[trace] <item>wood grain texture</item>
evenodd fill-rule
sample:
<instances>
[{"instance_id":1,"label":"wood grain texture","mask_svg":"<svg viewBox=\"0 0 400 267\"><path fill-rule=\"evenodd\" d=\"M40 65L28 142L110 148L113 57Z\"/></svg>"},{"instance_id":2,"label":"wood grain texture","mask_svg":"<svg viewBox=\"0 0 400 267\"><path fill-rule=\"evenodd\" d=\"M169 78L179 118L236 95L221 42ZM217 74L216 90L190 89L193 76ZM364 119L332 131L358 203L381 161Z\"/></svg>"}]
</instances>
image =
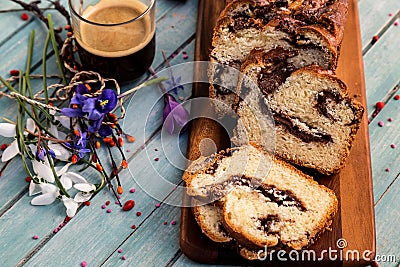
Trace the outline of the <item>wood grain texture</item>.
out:
<instances>
[{"instance_id":1,"label":"wood grain texture","mask_svg":"<svg viewBox=\"0 0 400 267\"><path fill-rule=\"evenodd\" d=\"M381 101L387 101L387 98L395 87L400 83L400 79L399 75L400 71L400 66L397 61L400 57L400 51L398 48L398 42L394 41L398 39L400 35L400 26L391 26L373 47L365 54L365 72L366 86L368 94L368 114L371 115L374 111L376 102Z\"/></svg>"},{"instance_id":2,"label":"wood grain texture","mask_svg":"<svg viewBox=\"0 0 400 267\"><path fill-rule=\"evenodd\" d=\"M396 16L400 10L400 5L399 1L385 1L363 0L364 1L359 1L359 5L361 22L361 38L364 49L370 43L374 35L382 34L386 27L392 26ZM389 16L390 13L393 16Z\"/></svg>"},{"instance_id":3,"label":"wood grain texture","mask_svg":"<svg viewBox=\"0 0 400 267\"><path fill-rule=\"evenodd\" d=\"M400 154L399 150L400 142L400 126L399 119L396 115L400 113L400 101L392 98L388 102L383 109L369 126L371 142L372 168L373 172L374 198L375 203L381 198L388 188L400 173ZM396 144L397 146L394 150L391 146L392 144ZM379 122L383 122L383 127L379 126ZM389 118L393 118L393 122L389 122Z\"/></svg>"},{"instance_id":4,"label":"wood grain texture","mask_svg":"<svg viewBox=\"0 0 400 267\"><path fill-rule=\"evenodd\" d=\"M337 215L334 220L333 231L325 234L310 248L319 253L328 248L337 249L336 241L343 237L348 241L348 246L344 251L357 249L361 251L368 250L375 251L375 234L372 195L372 188L367 121L368 117L364 116L363 123L357 137L346 166L341 173L332 177L318 177L319 182L333 189L340 200L341 206ZM366 106L366 96L363 72L361 46L358 17L357 1L351 1L349 16L338 69L338 75L348 84L351 95L358 95L361 102ZM181 248L188 257L196 261L211 263L218 263L239 264L244 262L238 261L235 254L219 248L202 235L194 220L190 208L183 208L182 212L181 239ZM224 1L206 1L200 1L196 49L196 60L207 60L210 46L212 28L220 11L223 7ZM198 146L202 138L212 138L219 148L224 148L227 140L221 135L222 131L215 122L203 119L193 123L189 142L188 158L192 160L199 156ZM204 95L209 87L203 85L194 87L194 95ZM365 261L349 261L344 264L353 265L367 264ZM328 262L332 266L342 263Z\"/></svg>"},{"instance_id":5,"label":"wood grain texture","mask_svg":"<svg viewBox=\"0 0 400 267\"><path fill-rule=\"evenodd\" d=\"M398 174L397 178L385 194L384 198L381 199L376 206L377 240L377 255L379 255L379 259L377 258L379 266L389 267L399 267L400 252L399 248L400 238L399 232L393 229L398 229L399 225L400 211L396 204L400 202L400 180Z\"/></svg>"}]
</instances>

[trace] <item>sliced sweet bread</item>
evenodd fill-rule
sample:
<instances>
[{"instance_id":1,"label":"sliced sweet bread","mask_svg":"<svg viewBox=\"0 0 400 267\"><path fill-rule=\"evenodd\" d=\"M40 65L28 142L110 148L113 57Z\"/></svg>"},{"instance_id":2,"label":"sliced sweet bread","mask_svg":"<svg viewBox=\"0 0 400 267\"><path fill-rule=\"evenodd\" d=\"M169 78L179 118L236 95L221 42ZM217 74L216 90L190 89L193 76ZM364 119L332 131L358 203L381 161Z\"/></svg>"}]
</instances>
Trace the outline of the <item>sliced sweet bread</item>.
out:
<instances>
[{"instance_id":1,"label":"sliced sweet bread","mask_svg":"<svg viewBox=\"0 0 400 267\"><path fill-rule=\"evenodd\" d=\"M194 203L193 212L195 219L201 230L204 235L208 237L208 238L222 247L235 251L244 258L248 260L256 260L265 255L258 251L260 250L252 250L241 245L236 242L229 234L225 229L222 222L223 211L222 208L222 201L216 202L204 205L199 205L199 203Z\"/></svg>"},{"instance_id":2,"label":"sliced sweet bread","mask_svg":"<svg viewBox=\"0 0 400 267\"><path fill-rule=\"evenodd\" d=\"M199 205L199 203L194 203L193 209L193 213L196 221L203 233L211 240L222 245L227 246L234 243L233 237L232 239L229 235L224 228L222 222L222 209L221 204L216 203L212 203L204 205Z\"/></svg>"},{"instance_id":3,"label":"sliced sweet bread","mask_svg":"<svg viewBox=\"0 0 400 267\"><path fill-rule=\"evenodd\" d=\"M254 50L242 66L242 70L247 79L243 79L239 86L241 100L237 112L239 119L233 140L237 146L252 141L268 147L270 141L264 136L271 136L271 127L255 127L255 125L261 125L264 120L272 115L275 121L276 155L296 165L314 169L323 174L332 174L337 172L344 166L345 160L348 156L354 138L361 122L364 109L360 103L349 96L346 85L330 71L324 70L317 66L313 66L297 69L287 60L294 54L289 50L279 47L268 52Z\"/></svg>"},{"instance_id":4,"label":"sliced sweet bread","mask_svg":"<svg viewBox=\"0 0 400 267\"><path fill-rule=\"evenodd\" d=\"M261 152L257 146L249 145L245 145L239 148L233 148L208 157L201 157L195 161L188 167L183 176L183 179L186 183L188 195L193 196L205 203L210 203L221 198L234 187L240 185L245 185L251 187L257 187L263 180L266 176L273 161L273 156Z\"/></svg>"},{"instance_id":5,"label":"sliced sweet bread","mask_svg":"<svg viewBox=\"0 0 400 267\"><path fill-rule=\"evenodd\" d=\"M292 49L296 52L296 56L290 58L291 63L298 68L314 64L319 65L325 69L336 69L339 50L343 35L348 5L348 0L298 0L294 1L268 0L261 1L255 0L236 0L229 3L222 12L215 26L210 57L210 61L239 69L244 58L255 48L260 48L267 51L278 46ZM235 109L235 93L219 84L230 84L237 81L237 74L228 69L218 66L211 68L210 76L211 84L209 93L211 97L222 101L222 105L216 105L218 113L226 113Z\"/></svg>"},{"instance_id":6,"label":"sliced sweet bread","mask_svg":"<svg viewBox=\"0 0 400 267\"><path fill-rule=\"evenodd\" d=\"M338 207L338 201L333 191L324 186L320 185L311 178L288 164L280 160L275 160L270 171L259 188L254 189L244 186L237 186L224 197L223 204L223 224L228 233L241 245L254 251L265 248L293 249L297 250L302 249L312 244L319 235L329 227Z\"/></svg>"},{"instance_id":7,"label":"sliced sweet bread","mask_svg":"<svg viewBox=\"0 0 400 267\"><path fill-rule=\"evenodd\" d=\"M191 166L202 166L202 168L185 173L189 196L200 197L200 201L196 201L196 206L202 205L206 194L213 196L218 195L222 204L222 212L219 210L221 206L210 204L198 207L194 207L196 219L206 235L217 242L228 241L225 229L229 234L229 242L235 240L238 251L246 258L254 258L258 250L266 246L281 249L300 249L309 245L329 226L338 206L338 201L333 191L324 186L320 185L309 176L301 172L287 163L272 157L260 148L252 144L232 149L230 156L223 152L223 157L218 154L208 158L203 158L200 163L195 161ZM240 155L244 156L241 161L249 161L247 165L252 167L245 170L229 163L238 163ZM246 181L255 180L259 182L258 186L252 186ZM207 176L215 176L214 180ZM232 179L232 177L240 177L240 179ZM229 158L235 158L229 162ZM222 221L223 227L220 226Z\"/></svg>"}]
</instances>

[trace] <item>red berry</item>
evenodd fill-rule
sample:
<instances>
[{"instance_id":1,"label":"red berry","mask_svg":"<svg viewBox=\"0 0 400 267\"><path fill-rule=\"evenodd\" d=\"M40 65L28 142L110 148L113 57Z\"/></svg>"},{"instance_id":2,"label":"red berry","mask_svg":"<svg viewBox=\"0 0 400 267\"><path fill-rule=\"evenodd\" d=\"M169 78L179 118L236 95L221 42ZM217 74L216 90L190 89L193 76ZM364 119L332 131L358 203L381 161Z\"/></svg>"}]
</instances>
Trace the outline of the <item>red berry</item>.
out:
<instances>
[{"instance_id":1,"label":"red berry","mask_svg":"<svg viewBox=\"0 0 400 267\"><path fill-rule=\"evenodd\" d=\"M373 37L371 43L373 44L377 42L379 39L380 38L376 35L374 36Z\"/></svg>"},{"instance_id":2,"label":"red berry","mask_svg":"<svg viewBox=\"0 0 400 267\"><path fill-rule=\"evenodd\" d=\"M396 100L400 100L400 95L395 95L394 99Z\"/></svg>"},{"instance_id":3,"label":"red berry","mask_svg":"<svg viewBox=\"0 0 400 267\"><path fill-rule=\"evenodd\" d=\"M86 206L90 206L91 202L89 201L85 201L84 204Z\"/></svg>"},{"instance_id":4,"label":"red berry","mask_svg":"<svg viewBox=\"0 0 400 267\"><path fill-rule=\"evenodd\" d=\"M24 13L21 14L21 19L25 21L27 21L29 18L28 14Z\"/></svg>"},{"instance_id":5,"label":"red berry","mask_svg":"<svg viewBox=\"0 0 400 267\"><path fill-rule=\"evenodd\" d=\"M0 147L0 149L4 151L8 146L7 144L2 144Z\"/></svg>"},{"instance_id":6,"label":"red berry","mask_svg":"<svg viewBox=\"0 0 400 267\"><path fill-rule=\"evenodd\" d=\"M141 212L137 212L136 214L137 216L141 216Z\"/></svg>"},{"instance_id":7,"label":"red berry","mask_svg":"<svg viewBox=\"0 0 400 267\"><path fill-rule=\"evenodd\" d=\"M121 165L122 168L125 169L128 167L128 164L126 160L122 160Z\"/></svg>"},{"instance_id":8,"label":"red berry","mask_svg":"<svg viewBox=\"0 0 400 267\"><path fill-rule=\"evenodd\" d=\"M72 154L71 161L73 164L77 163L78 159L78 157L75 153L73 156Z\"/></svg>"},{"instance_id":9,"label":"red berry","mask_svg":"<svg viewBox=\"0 0 400 267\"><path fill-rule=\"evenodd\" d=\"M27 176L25 179L26 182L30 183L32 179L31 178L30 176Z\"/></svg>"},{"instance_id":10,"label":"red berry","mask_svg":"<svg viewBox=\"0 0 400 267\"><path fill-rule=\"evenodd\" d=\"M71 26L70 25L66 25L64 29L68 31L71 30Z\"/></svg>"},{"instance_id":11,"label":"red berry","mask_svg":"<svg viewBox=\"0 0 400 267\"><path fill-rule=\"evenodd\" d=\"M123 206L123 211L128 211L132 209L135 205L135 202L132 200L128 200Z\"/></svg>"},{"instance_id":12,"label":"red berry","mask_svg":"<svg viewBox=\"0 0 400 267\"><path fill-rule=\"evenodd\" d=\"M377 102L375 106L378 110L382 110L383 109L385 105L384 102L379 101L381 102Z\"/></svg>"},{"instance_id":13,"label":"red berry","mask_svg":"<svg viewBox=\"0 0 400 267\"><path fill-rule=\"evenodd\" d=\"M20 71L16 69L12 69L11 71L10 69L10 75L13 76L18 76L20 72L18 72Z\"/></svg>"},{"instance_id":14,"label":"red berry","mask_svg":"<svg viewBox=\"0 0 400 267\"><path fill-rule=\"evenodd\" d=\"M105 203L106 205L110 205L110 201L108 199Z\"/></svg>"},{"instance_id":15,"label":"red berry","mask_svg":"<svg viewBox=\"0 0 400 267\"><path fill-rule=\"evenodd\" d=\"M131 229L136 229L136 225L135 224L131 226Z\"/></svg>"}]
</instances>

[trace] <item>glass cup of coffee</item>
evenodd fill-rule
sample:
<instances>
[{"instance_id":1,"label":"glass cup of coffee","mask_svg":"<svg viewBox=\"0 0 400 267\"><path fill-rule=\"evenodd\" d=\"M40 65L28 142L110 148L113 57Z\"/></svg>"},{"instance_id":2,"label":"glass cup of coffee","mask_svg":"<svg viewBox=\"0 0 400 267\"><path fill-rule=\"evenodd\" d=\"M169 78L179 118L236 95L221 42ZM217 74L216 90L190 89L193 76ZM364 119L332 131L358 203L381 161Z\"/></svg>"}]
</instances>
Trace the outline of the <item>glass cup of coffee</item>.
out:
<instances>
[{"instance_id":1,"label":"glass cup of coffee","mask_svg":"<svg viewBox=\"0 0 400 267\"><path fill-rule=\"evenodd\" d=\"M99 73L105 78L114 78L119 82L127 82L132 81L144 74L151 65L154 58L155 50L155 0L69 0L69 4L73 28L80 60L84 69L94 71Z\"/></svg>"}]
</instances>

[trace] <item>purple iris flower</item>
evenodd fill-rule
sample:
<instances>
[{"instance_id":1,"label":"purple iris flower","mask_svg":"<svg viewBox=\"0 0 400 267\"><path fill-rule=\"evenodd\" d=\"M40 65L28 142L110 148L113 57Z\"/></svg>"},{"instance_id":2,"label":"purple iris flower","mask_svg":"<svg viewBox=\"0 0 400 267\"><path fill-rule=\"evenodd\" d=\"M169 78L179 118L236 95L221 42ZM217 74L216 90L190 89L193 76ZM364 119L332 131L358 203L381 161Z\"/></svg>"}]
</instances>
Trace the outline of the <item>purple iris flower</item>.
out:
<instances>
[{"instance_id":1,"label":"purple iris flower","mask_svg":"<svg viewBox=\"0 0 400 267\"><path fill-rule=\"evenodd\" d=\"M88 131L92 133L97 132L100 128L105 115L110 112L114 109L117 103L117 96L115 92L111 89L107 89L103 90L99 96L95 97L87 97L81 94L83 93L87 93L87 89L86 86L80 86L78 85L75 93L71 100L70 108L63 108L61 111L62 114L69 117L82 117L87 115L87 118L89 121ZM76 105L78 108L72 108L72 105Z\"/></svg>"},{"instance_id":2,"label":"purple iris flower","mask_svg":"<svg viewBox=\"0 0 400 267\"><path fill-rule=\"evenodd\" d=\"M172 75L171 74L171 79L166 81L167 85L168 83L168 89L167 87L166 91L169 92L172 90L175 94L179 93L177 91L177 89L179 89L183 90L185 88L180 84L181 78L181 76L178 76L175 81L175 77Z\"/></svg>"},{"instance_id":3,"label":"purple iris flower","mask_svg":"<svg viewBox=\"0 0 400 267\"><path fill-rule=\"evenodd\" d=\"M163 116L164 126L171 135L174 131L175 125L175 123L183 128L187 122L188 118L188 113L184 107L176 101L176 100L172 95L168 93L164 95L164 99L165 107L163 112Z\"/></svg>"}]
</instances>

